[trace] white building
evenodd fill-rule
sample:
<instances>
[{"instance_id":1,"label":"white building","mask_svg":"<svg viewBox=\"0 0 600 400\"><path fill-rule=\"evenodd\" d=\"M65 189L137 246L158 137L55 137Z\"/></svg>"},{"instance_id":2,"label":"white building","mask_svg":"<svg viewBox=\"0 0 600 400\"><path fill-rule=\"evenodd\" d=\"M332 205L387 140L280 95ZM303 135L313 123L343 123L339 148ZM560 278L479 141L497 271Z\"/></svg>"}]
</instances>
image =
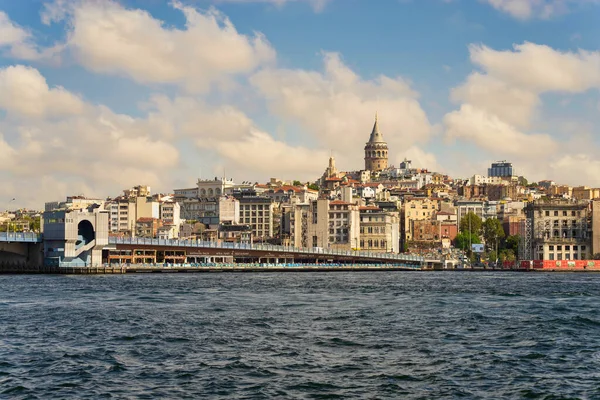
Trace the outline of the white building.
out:
<instances>
[{"instance_id":1,"label":"white building","mask_svg":"<svg viewBox=\"0 0 600 400\"><path fill-rule=\"evenodd\" d=\"M220 197L221 195L230 194L235 186L235 184L232 179L222 178L215 177L214 180L198 180L197 184L198 188L198 192L197 197L202 198L211 198Z\"/></svg>"}]
</instances>

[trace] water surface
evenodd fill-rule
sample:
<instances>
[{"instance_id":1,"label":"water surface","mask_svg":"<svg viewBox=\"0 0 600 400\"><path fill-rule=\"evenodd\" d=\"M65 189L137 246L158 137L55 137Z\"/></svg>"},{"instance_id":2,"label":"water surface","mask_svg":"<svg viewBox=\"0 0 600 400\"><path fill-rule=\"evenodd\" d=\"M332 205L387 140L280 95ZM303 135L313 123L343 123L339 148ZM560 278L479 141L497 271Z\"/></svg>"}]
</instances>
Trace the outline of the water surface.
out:
<instances>
[{"instance_id":1,"label":"water surface","mask_svg":"<svg viewBox=\"0 0 600 400\"><path fill-rule=\"evenodd\" d=\"M35 399L91 398L234 398L247 399L280 398L330 399L341 398L538 398L542 399L600 398L600 274L357 272L323 273L155 274L91 276L0 276L0 398Z\"/></svg>"}]
</instances>

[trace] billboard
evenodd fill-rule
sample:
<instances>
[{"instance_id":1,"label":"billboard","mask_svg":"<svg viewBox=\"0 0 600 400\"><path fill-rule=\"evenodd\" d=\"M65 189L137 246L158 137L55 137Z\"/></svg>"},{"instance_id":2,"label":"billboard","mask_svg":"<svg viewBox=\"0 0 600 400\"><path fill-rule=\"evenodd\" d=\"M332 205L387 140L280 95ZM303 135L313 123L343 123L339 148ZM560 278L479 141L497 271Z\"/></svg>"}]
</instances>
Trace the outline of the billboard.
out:
<instances>
[{"instance_id":1,"label":"billboard","mask_svg":"<svg viewBox=\"0 0 600 400\"><path fill-rule=\"evenodd\" d=\"M477 253L483 253L484 251L484 245L482 244L472 244L471 247L472 252Z\"/></svg>"}]
</instances>

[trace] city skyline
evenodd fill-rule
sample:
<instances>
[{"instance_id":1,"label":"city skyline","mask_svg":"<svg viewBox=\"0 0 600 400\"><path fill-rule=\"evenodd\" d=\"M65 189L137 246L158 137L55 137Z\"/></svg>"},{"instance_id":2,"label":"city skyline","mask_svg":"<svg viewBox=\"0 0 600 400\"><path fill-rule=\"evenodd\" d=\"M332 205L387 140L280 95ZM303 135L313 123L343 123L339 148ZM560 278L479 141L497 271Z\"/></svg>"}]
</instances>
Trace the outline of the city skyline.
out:
<instances>
[{"instance_id":1,"label":"city skyline","mask_svg":"<svg viewBox=\"0 0 600 400\"><path fill-rule=\"evenodd\" d=\"M31 207L72 194L106 197L141 181L164 193L187 185L200 177L229 175L237 180L264 181L271 177L315 181L322 173L332 150L340 170L360 170L374 115L378 112L381 131L389 146L389 163L397 165L407 156L415 165L461 178L484 173L492 161L508 159L530 180L548 179L571 185L600 186L600 162L593 158L598 149L597 131L600 124L600 54L596 38L600 32L592 16L600 10L598 1L487 0L477 1L381 1L377 7L367 1L247 1L239 0L151 2L142 1L0 2L0 146L2 187L0 191L0 208L6 208L11 198L18 198L21 206Z\"/></svg>"}]
</instances>

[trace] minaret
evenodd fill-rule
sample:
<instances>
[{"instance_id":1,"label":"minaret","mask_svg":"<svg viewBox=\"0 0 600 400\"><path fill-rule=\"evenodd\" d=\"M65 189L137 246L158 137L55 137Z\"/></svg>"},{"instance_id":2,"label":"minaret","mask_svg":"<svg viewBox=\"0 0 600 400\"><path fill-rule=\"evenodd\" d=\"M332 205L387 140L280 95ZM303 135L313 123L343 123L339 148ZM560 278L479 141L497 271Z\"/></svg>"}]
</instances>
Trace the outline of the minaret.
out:
<instances>
[{"instance_id":1,"label":"minaret","mask_svg":"<svg viewBox=\"0 0 600 400\"><path fill-rule=\"evenodd\" d=\"M365 153L365 169L373 172L382 171L388 167L388 148L387 144L384 140L382 135L379 131L378 122L378 116L376 112L374 125L369 140L364 147Z\"/></svg>"}]
</instances>

